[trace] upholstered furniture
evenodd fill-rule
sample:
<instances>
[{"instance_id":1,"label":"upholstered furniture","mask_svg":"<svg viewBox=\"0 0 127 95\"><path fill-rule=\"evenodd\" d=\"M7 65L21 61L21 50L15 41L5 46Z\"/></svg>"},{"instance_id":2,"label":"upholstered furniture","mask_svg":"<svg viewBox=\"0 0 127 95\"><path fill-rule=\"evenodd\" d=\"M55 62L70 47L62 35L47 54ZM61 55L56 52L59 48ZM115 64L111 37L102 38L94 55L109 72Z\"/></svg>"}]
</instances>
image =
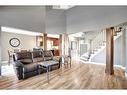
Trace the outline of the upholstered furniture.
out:
<instances>
[{"instance_id":1,"label":"upholstered furniture","mask_svg":"<svg viewBox=\"0 0 127 95\"><path fill-rule=\"evenodd\" d=\"M16 74L19 80L20 79L24 79L29 77L32 76L39 74L39 72L43 73L47 71L46 70L42 68L39 68L40 66L39 62L40 63L41 63L45 61L52 61L50 60L55 61L56 61L59 63L51 66L51 70L57 69L61 67L60 66L59 60L54 60L53 55L51 51L33 51L31 52L19 52L17 53L13 56L14 60L14 66L16 73Z\"/></svg>"}]
</instances>

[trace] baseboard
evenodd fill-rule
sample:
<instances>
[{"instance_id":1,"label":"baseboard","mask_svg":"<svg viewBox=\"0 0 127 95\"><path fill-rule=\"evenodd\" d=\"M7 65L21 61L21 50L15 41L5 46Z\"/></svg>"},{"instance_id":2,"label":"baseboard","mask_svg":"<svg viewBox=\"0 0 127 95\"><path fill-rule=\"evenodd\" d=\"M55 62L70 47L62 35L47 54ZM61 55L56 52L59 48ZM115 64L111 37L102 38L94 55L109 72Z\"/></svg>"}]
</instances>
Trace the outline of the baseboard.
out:
<instances>
[{"instance_id":1,"label":"baseboard","mask_svg":"<svg viewBox=\"0 0 127 95\"><path fill-rule=\"evenodd\" d=\"M8 61L2 61L2 63L8 63Z\"/></svg>"},{"instance_id":2,"label":"baseboard","mask_svg":"<svg viewBox=\"0 0 127 95\"><path fill-rule=\"evenodd\" d=\"M87 62L80 60L82 62L88 64L86 63L91 64L101 65L105 65L107 64L101 63L93 62L85 61ZM121 65L114 65L114 67L120 68L124 70L127 68L125 67L124 67Z\"/></svg>"},{"instance_id":3,"label":"baseboard","mask_svg":"<svg viewBox=\"0 0 127 95\"><path fill-rule=\"evenodd\" d=\"M116 67L120 68L124 70L127 68L125 67L124 67L121 65L113 65Z\"/></svg>"},{"instance_id":4,"label":"baseboard","mask_svg":"<svg viewBox=\"0 0 127 95\"><path fill-rule=\"evenodd\" d=\"M8 61L3 61L1 62L3 67L3 65L6 65L8 64Z\"/></svg>"},{"instance_id":5,"label":"baseboard","mask_svg":"<svg viewBox=\"0 0 127 95\"><path fill-rule=\"evenodd\" d=\"M104 63L100 63L87 61L79 60L83 63L90 64L102 65L106 65Z\"/></svg>"}]
</instances>

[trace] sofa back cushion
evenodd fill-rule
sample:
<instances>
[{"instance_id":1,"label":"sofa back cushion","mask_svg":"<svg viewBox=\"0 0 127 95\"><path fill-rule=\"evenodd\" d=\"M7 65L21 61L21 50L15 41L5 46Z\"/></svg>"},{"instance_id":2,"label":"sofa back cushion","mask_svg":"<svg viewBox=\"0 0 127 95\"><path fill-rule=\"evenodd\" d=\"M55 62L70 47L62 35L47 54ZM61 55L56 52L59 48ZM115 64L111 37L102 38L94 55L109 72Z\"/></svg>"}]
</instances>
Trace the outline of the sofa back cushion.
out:
<instances>
[{"instance_id":1,"label":"sofa back cushion","mask_svg":"<svg viewBox=\"0 0 127 95\"><path fill-rule=\"evenodd\" d=\"M52 60L53 59L53 55L52 51L48 50L45 50L44 53L44 59L45 61Z\"/></svg>"},{"instance_id":2,"label":"sofa back cushion","mask_svg":"<svg viewBox=\"0 0 127 95\"><path fill-rule=\"evenodd\" d=\"M25 64L30 63L32 63L33 62L32 57L32 53L30 52L17 52L15 55L15 59L20 61L21 62Z\"/></svg>"},{"instance_id":3,"label":"sofa back cushion","mask_svg":"<svg viewBox=\"0 0 127 95\"><path fill-rule=\"evenodd\" d=\"M44 60L43 51L33 51L32 54L33 58L33 62L39 62Z\"/></svg>"},{"instance_id":4,"label":"sofa back cushion","mask_svg":"<svg viewBox=\"0 0 127 95\"><path fill-rule=\"evenodd\" d=\"M33 48L33 51L43 51L43 49L41 48Z\"/></svg>"},{"instance_id":5,"label":"sofa back cushion","mask_svg":"<svg viewBox=\"0 0 127 95\"><path fill-rule=\"evenodd\" d=\"M43 52L41 51L33 51L32 54L33 58L42 57L43 57Z\"/></svg>"}]
</instances>

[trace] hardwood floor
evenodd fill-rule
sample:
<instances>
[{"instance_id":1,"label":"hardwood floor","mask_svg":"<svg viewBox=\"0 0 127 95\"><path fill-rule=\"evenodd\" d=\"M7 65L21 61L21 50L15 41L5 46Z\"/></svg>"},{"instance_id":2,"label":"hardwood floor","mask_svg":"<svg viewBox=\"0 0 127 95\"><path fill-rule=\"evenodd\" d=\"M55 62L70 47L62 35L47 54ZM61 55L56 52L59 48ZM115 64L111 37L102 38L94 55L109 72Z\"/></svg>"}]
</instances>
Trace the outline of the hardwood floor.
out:
<instances>
[{"instance_id":1,"label":"hardwood floor","mask_svg":"<svg viewBox=\"0 0 127 95\"><path fill-rule=\"evenodd\" d=\"M18 80L15 75L10 75L4 76L1 78L0 79L0 89L127 89L127 80L125 77L124 72L123 70L119 68L115 68L114 73L115 74L111 76L105 74L105 66L92 64L86 64L79 62L73 62L72 67L70 68L64 68L64 67L61 69L53 71L50 74L50 82L48 85L46 78L46 74L43 74L39 75L23 80Z\"/></svg>"}]
</instances>

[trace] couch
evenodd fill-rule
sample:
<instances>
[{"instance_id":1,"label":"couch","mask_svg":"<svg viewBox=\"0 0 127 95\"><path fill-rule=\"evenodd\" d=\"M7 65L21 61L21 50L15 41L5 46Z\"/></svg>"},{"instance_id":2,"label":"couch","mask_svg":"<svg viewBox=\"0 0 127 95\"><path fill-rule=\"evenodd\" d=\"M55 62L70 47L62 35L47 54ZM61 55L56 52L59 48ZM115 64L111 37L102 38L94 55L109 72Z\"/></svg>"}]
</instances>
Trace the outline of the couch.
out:
<instances>
[{"instance_id":1,"label":"couch","mask_svg":"<svg viewBox=\"0 0 127 95\"><path fill-rule=\"evenodd\" d=\"M17 53L13 55L14 63L13 65L17 76L19 80L21 79L25 79L29 77L37 75L41 72L41 73L45 73L46 71L46 70L42 68L38 68L40 67L39 63L45 61L54 60L52 61L57 61L58 63L59 64L52 65L50 70L52 70L59 69L60 67L60 61L59 59L55 59L52 53L52 51L48 50L44 51L40 51L24 52L17 52Z\"/></svg>"}]
</instances>

